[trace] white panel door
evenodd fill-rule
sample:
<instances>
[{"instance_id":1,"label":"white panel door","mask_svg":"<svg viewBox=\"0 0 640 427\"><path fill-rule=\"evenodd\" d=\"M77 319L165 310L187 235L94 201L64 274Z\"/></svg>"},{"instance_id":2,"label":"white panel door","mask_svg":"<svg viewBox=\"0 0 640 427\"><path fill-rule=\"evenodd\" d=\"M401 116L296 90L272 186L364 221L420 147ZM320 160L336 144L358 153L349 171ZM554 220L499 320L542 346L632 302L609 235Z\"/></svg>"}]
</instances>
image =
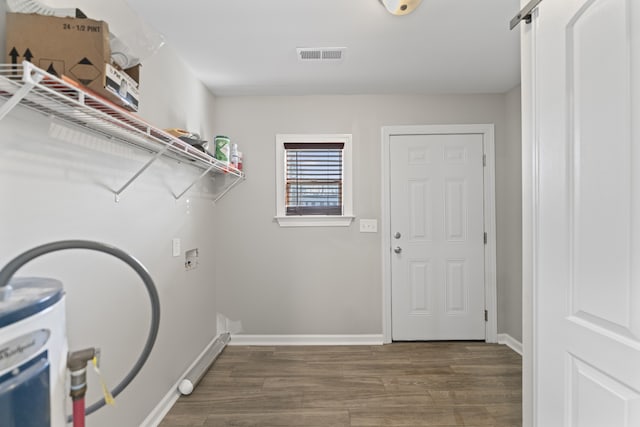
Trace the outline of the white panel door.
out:
<instances>
[{"instance_id":1,"label":"white panel door","mask_svg":"<svg viewBox=\"0 0 640 427\"><path fill-rule=\"evenodd\" d=\"M534 57L534 93L537 135L534 139L536 169L534 213L534 372L534 424L541 427L565 426L582 427L640 427L640 0L543 0L533 23L535 46Z\"/></svg>"},{"instance_id":2,"label":"white panel door","mask_svg":"<svg viewBox=\"0 0 640 427\"><path fill-rule=\"evenodd\" d=\"M391 266L392 340L480 340L485 338L483 175L483 137L479 134L445 134L441 135L392 135L390 141L390 198L392 257Z\"/></svg>"}]
</instances>

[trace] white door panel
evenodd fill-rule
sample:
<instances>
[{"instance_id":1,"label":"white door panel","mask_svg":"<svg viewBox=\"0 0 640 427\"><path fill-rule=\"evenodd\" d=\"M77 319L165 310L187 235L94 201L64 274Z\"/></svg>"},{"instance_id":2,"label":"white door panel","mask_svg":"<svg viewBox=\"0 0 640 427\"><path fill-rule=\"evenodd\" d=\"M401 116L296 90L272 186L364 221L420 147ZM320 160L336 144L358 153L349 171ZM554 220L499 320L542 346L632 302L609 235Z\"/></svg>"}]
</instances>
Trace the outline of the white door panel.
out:
<instances>
[{"instance_id":1,"label":"white door panel","mask_svg":"<svg viewBox=\"0 0 640 427\"><path fill-rule=\"evenodd\" d=\"M536 386L534 416L536 426L640 426L640 73L640 2L633 0L545 0L539 7L536 20L535 85L538 167L537 221L534 289L536 302L534 323L536 340L534 378Z\"/></svg>"},{"instance_id":2,"label":"white door panel","mask_svg":"<svg viewBox=\"0 0 640 427\"><path fill-rule=\"evenodd\" d=\"M442 134L438 135L393 135L390 141L390 162L391 172L390 197L392 258L391 263L392 339L402 340L485 339L484 313L485 305L484 291L483 192L483 136L478 134Z\"/></svg>"}]
</instances>

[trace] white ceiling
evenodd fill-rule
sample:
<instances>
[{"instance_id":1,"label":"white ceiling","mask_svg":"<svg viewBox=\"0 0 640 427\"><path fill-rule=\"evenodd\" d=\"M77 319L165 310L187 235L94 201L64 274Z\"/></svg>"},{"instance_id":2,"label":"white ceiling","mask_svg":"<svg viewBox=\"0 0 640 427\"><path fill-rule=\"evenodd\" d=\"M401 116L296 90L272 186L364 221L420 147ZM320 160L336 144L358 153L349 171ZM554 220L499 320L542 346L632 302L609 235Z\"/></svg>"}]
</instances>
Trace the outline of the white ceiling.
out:
<instances>
[{"instance_id":1,"label":"white ceiling","mask_svg":"<svg viewBox=\"0 0 640 427\"><path fill-rule=\"evenodd\" d=\"M181 1L127 0L145 22L163 34L166 40L190 65L197 76L217 95L255 95L429 93L502 93L514 87L520 82L519 57L519 31L509 31L508 22L519 10L519 0L425 0L413 14L393 17L377 0L185 0ZM297 47L347 47L345 58L343 62L298 62L296 51Z\"/></svg>"}]
</instances>

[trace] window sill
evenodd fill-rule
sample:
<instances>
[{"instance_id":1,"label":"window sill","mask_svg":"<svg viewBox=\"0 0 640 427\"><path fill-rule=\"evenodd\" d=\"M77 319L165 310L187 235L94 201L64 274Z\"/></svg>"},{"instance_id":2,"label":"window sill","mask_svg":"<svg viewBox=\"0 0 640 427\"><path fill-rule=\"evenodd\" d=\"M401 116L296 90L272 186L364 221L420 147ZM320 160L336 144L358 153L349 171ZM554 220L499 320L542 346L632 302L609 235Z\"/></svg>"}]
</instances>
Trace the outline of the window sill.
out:
<instances>
[{"instance_id":1,"label":"window sill","mask_svg":"<svg viewBox=\"0 0 640 427\"><path fill-rule=\"evenodd\" d=\"M345 227L349 226L355 217L353 216L323 216L319 215L317 216L276 216L275 218L281 227Z\"/></svg>"}]
</instances>

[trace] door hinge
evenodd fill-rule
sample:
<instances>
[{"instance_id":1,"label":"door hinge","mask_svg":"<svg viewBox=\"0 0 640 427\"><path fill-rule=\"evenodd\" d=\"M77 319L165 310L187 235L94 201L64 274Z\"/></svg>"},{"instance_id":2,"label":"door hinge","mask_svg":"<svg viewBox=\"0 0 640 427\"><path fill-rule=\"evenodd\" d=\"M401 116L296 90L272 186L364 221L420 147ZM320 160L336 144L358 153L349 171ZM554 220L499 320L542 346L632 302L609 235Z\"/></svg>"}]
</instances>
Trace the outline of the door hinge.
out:
<instances>
[{"instance_id":1,"label":"door hinge","mask_svg":"<svg viewBox=\"0 0 640 427\"><path fill-rule=\"evenodd\" d=\"M486 245L488 242L488 237L487 232L484 232L484 244Z\"/></svg>"},{"instance_id":2,"label":"door hinge","mask_svg":"<svg viewBox=\"0 0 640 427\"><path fill-rule=\"evenodd\" d=\"M486 167L486 154L483 154L483 167Z\"/></svg>"},{"instance_id":3,"label":"door hinge","mask_svg":"<svg viewBox=\"0 0 640 427\"><path fill-rule=\"evenodd\" d=\"M485 322L488 322L488 310L485 310L484 313L484 318Z\"/></svg>"}]
</instances>

